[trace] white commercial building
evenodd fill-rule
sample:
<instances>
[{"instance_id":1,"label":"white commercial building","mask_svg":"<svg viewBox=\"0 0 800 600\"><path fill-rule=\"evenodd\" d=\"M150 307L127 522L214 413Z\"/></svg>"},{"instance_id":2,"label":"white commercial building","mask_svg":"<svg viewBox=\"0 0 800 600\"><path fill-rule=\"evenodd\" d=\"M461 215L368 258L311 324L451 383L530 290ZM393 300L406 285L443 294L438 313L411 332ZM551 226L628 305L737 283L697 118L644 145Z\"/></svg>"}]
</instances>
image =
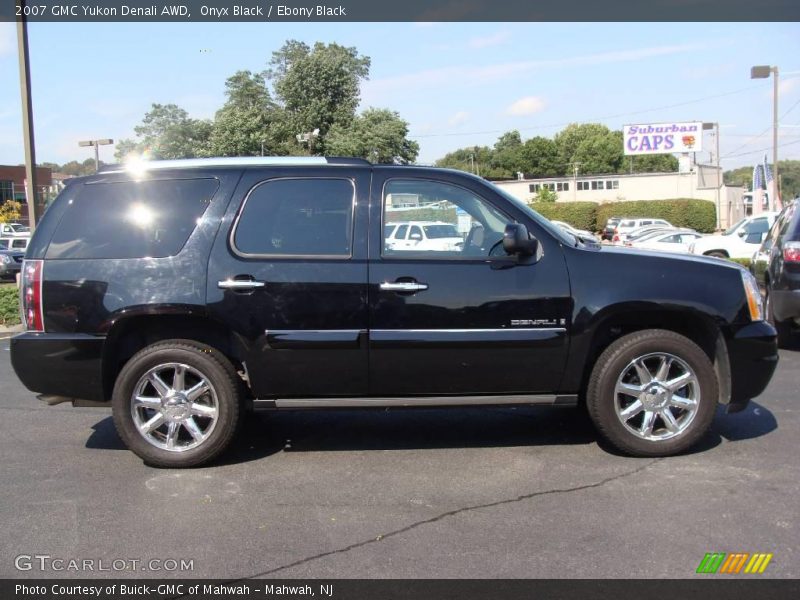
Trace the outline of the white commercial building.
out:
<instances>
[{"instance_id":1,"label":"white commercial building","mask_svg":"<svg viewBox=\"0 0 800 600\"><path fill-rule=\"evenodd\" d=\"M711 166L695 165L683 172L569 176L550 178L535 178L493 182L498 186L519 199L528 202L544 187L556 192L558 202L589 201L600 203L639 200L660 200L680 198L702 199L713 202L718 208L721 228L726 228L747 214L743 188L721 185L721 171Z\"/></svg>"}]
</instances>

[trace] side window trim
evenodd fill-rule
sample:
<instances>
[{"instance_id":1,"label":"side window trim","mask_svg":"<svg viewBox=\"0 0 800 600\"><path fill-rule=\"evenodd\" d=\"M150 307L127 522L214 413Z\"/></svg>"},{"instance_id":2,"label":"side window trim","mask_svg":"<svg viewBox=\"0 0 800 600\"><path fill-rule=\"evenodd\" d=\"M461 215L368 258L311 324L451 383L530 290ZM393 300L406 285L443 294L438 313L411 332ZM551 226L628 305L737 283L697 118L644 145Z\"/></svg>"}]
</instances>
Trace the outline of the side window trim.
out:
<instances>
[{"instance_id":1,"label":"side window trim","mask_svg":"<svg viewBox=\"0 0 800 600\"><path fill-rule=\"evenodd\" d=\"M389 183L395 181L411 181L446 185L458 188L472 195L480 201L486 204L506 218L508 224L518 222L505 211L497 206L481 194L459 184L448 181L443 181L426 177L410 177L388 177L381 183L380 204L380 215L381 233L386 223L386 189ZM387 238L383 238L380 251L380 260L392 261L417 260L432 262L457 262L462 263L477 262L484 263L488 260L507 260L507 257L500 256L496 257L454 256L436 256L432 253L418 252L410 252L399 255L385 254L384 247ZM406 233L407 237L411 229L409 226ZM395 234L399 231L398 227Z\"/></svg>"},{"instance_id":2,"label":"side window trim","mask_svg":"<svg viewBox=\"0 0 800 600\"><path fill-rule=\"evenodd\" d=\"M247 192L238 209L228 237L228 246L232 253L241 259L302 260L308 259L319 260L352 260L355 235L355 210L357 196L355 182L352 178L327 176L287 176L265 179L252 186ZM345 181L349 183L352 189L349 217L350 222L349 253L345 254L286 254L252 253L243 252L236 246L235 238L241 217L250 198L254 191L261 186L268 183L288 180L299 180L303 181L316 180L330 180Z\"/></svg>"}]
</instances>

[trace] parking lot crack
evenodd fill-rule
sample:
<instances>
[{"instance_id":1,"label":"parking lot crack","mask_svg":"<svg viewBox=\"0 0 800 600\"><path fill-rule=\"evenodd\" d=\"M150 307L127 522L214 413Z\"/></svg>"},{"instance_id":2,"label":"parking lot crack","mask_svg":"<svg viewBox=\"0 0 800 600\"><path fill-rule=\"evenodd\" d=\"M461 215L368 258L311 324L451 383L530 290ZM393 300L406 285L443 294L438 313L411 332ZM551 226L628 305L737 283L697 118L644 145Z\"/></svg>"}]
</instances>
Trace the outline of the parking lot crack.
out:
<instances>
[{"instance_id":1,"label":"parking lot crack","mask_svg":"<svg viewBox=\"0 0 800 600\"><path fill-rule=\"evenodd\" d=\"M474 511L508 505L550 495L574 493L602 487L613 482L639 474L663 459L657 458L632 470L591 483L565 488L556 488L534 492L492 502L471 505L444 512L429 518L414 522L404 527L391 531L345 546L303 558L256 574L248 578L254 578L267 576L331 556L342 554L373 544L379 543L391 538L396 537L423 526L435 523L455 516Z\"/></svg>"}]
</instances>

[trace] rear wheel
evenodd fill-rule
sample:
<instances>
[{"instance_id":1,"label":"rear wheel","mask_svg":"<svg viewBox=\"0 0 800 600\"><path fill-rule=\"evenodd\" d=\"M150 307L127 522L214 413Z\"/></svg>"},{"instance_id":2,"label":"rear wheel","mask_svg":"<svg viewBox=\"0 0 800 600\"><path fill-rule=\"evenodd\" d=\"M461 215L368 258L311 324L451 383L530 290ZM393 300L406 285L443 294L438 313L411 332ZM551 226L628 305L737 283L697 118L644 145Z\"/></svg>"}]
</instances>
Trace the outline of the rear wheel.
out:
<instances>
[{"instance_id":1,"label":"rear wheel","mask_svg":"<svg viewBox=\"0 0 800 600\"><path fill-rule=\"evenodd\" d=\"M624 336L612 343L601 355L594 367L587 389L587 409L598 431L619 450L635 456L667 456L683 451L697 442L708 429L714 416L718 395L718 383L711 361L699 347L686 337L667 330L645 330Z\"/></svg>"},{"instance_id":2,"label":"rear wheel","mask_svg":"<svg viewBox=\"0 0 800 600\"><path fill-rule=\"evenodd\" d=\"M189 467L204 464L220 454L229 444L239 424L241 412L239 386L235 371L227 358L211 347L188 340L171 340L149 346L136 354L125 364L116 381L112 399L113 417L116 428L128 447L148 464L161 467Z\"/></svg>"},{"instance_id":3,"label":"rear wheel","mask_svg":"<svg viewBox=\"0 0 800 600\"><path fill-rule=\"evenodd\" d=\"M779 347L784 348L789 347L792 333L792 326L790 322L784 321L777 321L774 316L771 290L768 283L765 289L765 312L766 320L777 330L777 342Z\"/></svg>"}]
</instances>

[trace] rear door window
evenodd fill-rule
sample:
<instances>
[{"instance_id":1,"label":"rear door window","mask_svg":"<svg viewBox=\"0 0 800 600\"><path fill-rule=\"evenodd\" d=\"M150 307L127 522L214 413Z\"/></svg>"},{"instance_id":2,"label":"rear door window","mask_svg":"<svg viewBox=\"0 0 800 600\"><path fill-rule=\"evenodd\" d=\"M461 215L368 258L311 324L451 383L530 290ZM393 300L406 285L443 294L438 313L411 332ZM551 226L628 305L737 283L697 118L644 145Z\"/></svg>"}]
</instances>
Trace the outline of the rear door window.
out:
<instances>
[{"instance_id":1,"label":"rear door window","mask_svg":"<svg viewBox=\"0 0 800 600\"><path fill-rule=\"evenodd\" d=\"M233 234L234 251L243 256L282 256L349 257L351 252L355 189L351 180L328 178L285 178L265 181L256 185L247 196Z\"/></svg>"},{"instance_id":2,"label":"rear door window","mask_svg":"<svg viewBox=\"0 0 800 600\"><path fill-rule=\"evenodd\" d=\"M47 251L47 259L91 259L154 258L173 256L179 253L204 213L219 185L216 179L175 179L86 184L71 202L56 229Z\"/></svg>"}]
</instances>

